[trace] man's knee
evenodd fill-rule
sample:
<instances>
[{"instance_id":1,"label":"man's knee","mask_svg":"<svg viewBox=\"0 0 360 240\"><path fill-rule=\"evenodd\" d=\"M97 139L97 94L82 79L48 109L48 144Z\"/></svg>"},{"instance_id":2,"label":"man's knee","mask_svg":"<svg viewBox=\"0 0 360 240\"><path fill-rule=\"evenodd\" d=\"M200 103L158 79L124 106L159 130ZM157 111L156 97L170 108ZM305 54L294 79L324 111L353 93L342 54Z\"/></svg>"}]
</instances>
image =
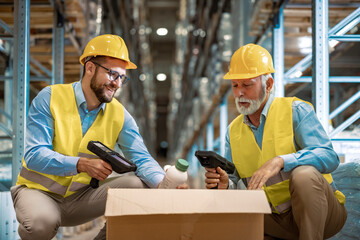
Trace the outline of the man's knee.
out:
<instances>
[{"instance_id":1,"label":"man's knee","mask_svg":"<svg viewBox=\"0 0 360 240\"><path fill-rule=\"evenodd\" d=\"M292 201L293 209L295 203L300 204L310 205L314 204L315 198L318 200L323 199L326 192L326 189L328 184L324 178L317 169L311 166L302 166L295 168L291 174L289 181L289 189Z\"/></svg>"},{"instance_id":2,"label":"man's knee","mask_svg":"<svg viewBox=\"0 0 360 240\"><path fill-rule=\"evenodd\" d=\"M128 174L130 175L119 176L121 177L116 177L112 179L108 182L108 186L112 188L148 188L148 187L141 179L136 176L132 174Z\"/></svg>"},{"instance_id":3,"label":"man's knee","mask_svg":"<svg viewBox=\"0 0 360 240\"><path fill-rule=\"evenodd\" d=\"M148 188L146 184L142 181L141 180L141 179L136 176L129 176L128 180L127 178L128 185L127 183L129 189L130 188Z\"/></svg>"},{"instance_id":4,"label":"man's knee","mask_svg":"<svg viewBox=\"0 0 360 240\"><path fill-rule=\"evenodd\" d=\"M299 166L292 171L289 181L290 189L293 188L297 189L298 187L303 188L310 187L319 184L323 181L322 176L313 166Z\"/></svg>"},{"instance_id":5,"label":"man's knee","mask_svg":"<svg viewBox=\"0 0 360 240\"><path fill-rule=\"evenodd\" d=\"M19 224L19 233L20 237L24 240L29 239L51 239L55 236L60 225L59 219L50 213L39 213L31 218L30 218Z\"/></svg>"}]
</instances>

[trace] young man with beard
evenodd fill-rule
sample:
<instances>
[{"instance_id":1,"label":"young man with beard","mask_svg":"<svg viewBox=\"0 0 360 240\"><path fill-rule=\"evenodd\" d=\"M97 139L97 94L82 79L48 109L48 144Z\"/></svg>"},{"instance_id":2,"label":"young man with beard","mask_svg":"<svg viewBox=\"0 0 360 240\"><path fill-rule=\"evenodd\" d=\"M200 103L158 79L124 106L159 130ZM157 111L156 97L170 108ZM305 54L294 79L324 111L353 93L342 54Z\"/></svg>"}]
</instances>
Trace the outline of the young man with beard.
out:
<instances>
[{"instance_id":1,"label":"young man with beard","mask_svg":"<svg viewBox=\"0 0 360 240\"><path fill-rule=\"evenodd\" d=\"M113 98L116 91L129 80L126 74L126 69L136 69L136 65L129 60L128 50L122 38L114 35L101 35L93 39L88 43L80 60L84 67L83 77L79 82L49 86L43 89L32 102L28 115L23 165L18 177L17 184L11 190L19 226L19 234L22 239L52 239L60 226L72 226L81 224L103 215L105 210L105 205L108 188L140 188L147 187L156 188L162 180L165 174L163 170L148 152L133 118L119 102ZM90 140L100 141L112 149L118 145L127 159L135 163L137 167L135 175L127 175L111 178L107 178L112 172L112 166L87 150L87 145ZM94 189L89 186L91 178L100 179L100 186ZM105 227L104 227L96 239L106 239ZM178 188L186 188L185 185Z\"/></svg>"},{"instance_id":2,"label":"young man with beard","mask_svg":"<svg viewBox=\"0 0 360 240\"><path fill-rule=\"evenodd\" d=\"M329 238L341 230L347 218L347 213L344 206L345 196L337 190L330 173L336 169L339 163L338 156L334 151L330 140L316 116L311 105L297 98L280 98L274 97L273 88L274 81L271 74L275 72L270 54L263 47L253 44L248 44L237 50L232 57L229 71L223 79L230 79L237 109L240 114L228 127L226 137L226 158L234 163L237 170L229 177L226 172L219 167L215 169L207 169L205 181L209 189L217 186L219 189L235 188L241 179L248 190L264 189L272 210L272 215L265 215L264 222L264 231L266 238L295 239L301 239L305 240Z\"/></svg>"}]
</instances>

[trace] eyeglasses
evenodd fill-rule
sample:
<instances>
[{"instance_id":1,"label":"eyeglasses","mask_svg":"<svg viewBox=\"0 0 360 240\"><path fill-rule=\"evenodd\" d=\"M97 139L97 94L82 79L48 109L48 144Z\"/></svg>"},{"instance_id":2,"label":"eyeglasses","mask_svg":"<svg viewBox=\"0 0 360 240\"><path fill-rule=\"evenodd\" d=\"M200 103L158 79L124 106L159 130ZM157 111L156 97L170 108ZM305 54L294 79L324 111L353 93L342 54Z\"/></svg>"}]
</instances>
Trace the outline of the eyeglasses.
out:
<instances>
[{"instance_id":1,"label":"eyeglasses","mask_svg":"<svg viewBox=\"0 0 360 240\"><path fill-rule=\"evenodd\" d=\"M119 77L122 85L123 85L127 83L130 79L126 75L122 74L121 74L116 71L111 70L103 66L98 63L92 61L90 61L96 65L101 67L107 71L108 71L108 77L110 81L116 81Z\"/></svg>"}]
</instances>

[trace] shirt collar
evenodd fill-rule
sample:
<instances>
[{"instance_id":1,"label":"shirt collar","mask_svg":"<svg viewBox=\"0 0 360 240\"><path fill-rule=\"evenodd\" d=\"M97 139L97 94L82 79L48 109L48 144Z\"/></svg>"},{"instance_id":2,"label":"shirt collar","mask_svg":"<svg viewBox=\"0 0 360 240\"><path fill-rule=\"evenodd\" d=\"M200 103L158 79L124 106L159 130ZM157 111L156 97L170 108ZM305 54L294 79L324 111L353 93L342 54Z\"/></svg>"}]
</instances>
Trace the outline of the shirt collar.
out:
<instances>
[{"instance_id":1,"label":"shirt collar","mask_svg":"<svg viewBox=\"0 0 360 240\"><path fill-rule=\"evenodd\" d=\"M86 113L87 111L88 113L86 100L82 89L81 83L81 79L80 81L76 82L73 84L76 101L77 106L78 108L82 108ZM104 113L106 104L104 103L103 103L97 108L96 108L98 112L101 108L102 109Z\"/></svg>"},{"instance_id":2,"label":"shirt collar","mask_svg":"<svg viewBox=\"0 0 360 240\"><path fill-rule=\"evenodd\" d=\"M261 113L260 120L260 125L266 118L270 107L272 102L273 102L275 95L274 97L274 93L270 93L269 97ZM247 115L245 115L243 119L243 122L247 125L251 127L255 127L249 120Z\"/></svg>"}]
</instances>

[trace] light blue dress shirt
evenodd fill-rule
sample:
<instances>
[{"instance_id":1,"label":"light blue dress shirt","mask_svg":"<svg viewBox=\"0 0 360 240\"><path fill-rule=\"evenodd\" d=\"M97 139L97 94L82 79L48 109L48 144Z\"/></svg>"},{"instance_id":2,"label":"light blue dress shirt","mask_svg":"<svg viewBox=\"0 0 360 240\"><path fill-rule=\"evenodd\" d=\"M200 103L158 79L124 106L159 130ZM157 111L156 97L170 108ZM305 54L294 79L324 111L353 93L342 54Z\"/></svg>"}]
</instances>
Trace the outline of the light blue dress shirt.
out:
<instances>
[{"instance_id":1,"label":"light blue dress shirt","mask_svg":"<svg viewBox=\"0 0 360 240\"><path fill-rule=\"evenodd\" d=\"M61 176L69 176L78 174L76 167L79 157L71 156L66 156L56 152L53 149L54 123L54 119L50 111L50 106L51 88L47 87L42 90L39 93L34 99L29 110L27 121L27 128L25 142L25 154L24 158L28 168L43 173ZM162 180L165 174L163 170L156 161L152 158L147 149L140 134L135 121L124 107L124 122L123 127L117 139L117 143L126 158L137 165L136 175L150 187L156 187ZM87 111L87 104L81 86L81 81L73 84L78 109L81 121L83 136L94 122L98 114L102 114L106 109L106 104L104 103L97 108L91 111Z\"/></svg>"},{"instance_id":2,"label":"light blue dress shirt","mask_svg":"<svg viewBox=\"0 0 360 240\"><path fill-rule=\"evenodd\" d=\"M333 149L331 141L318 119L312 107L307 103L300 101L294 101L292 105L293 117L294 144L297 152L281 156L284 160L284 171L288 172L301 165L309 165L313 166L321 173L329 173L335 170L339 164L339 160L337 154ZM263 135L265 122L270 106L274 99L274 95L271 94L260 116L260 124L258 128L253 125L249 120L247 116L244 119L244 123L250 127L253 133L260 150L262 147ZM229 133L229 125L226 132L225 153L225 158L232 161ZM235 184L239 179L237 172L230 178Z\"/></svg>"}]
</instances>

